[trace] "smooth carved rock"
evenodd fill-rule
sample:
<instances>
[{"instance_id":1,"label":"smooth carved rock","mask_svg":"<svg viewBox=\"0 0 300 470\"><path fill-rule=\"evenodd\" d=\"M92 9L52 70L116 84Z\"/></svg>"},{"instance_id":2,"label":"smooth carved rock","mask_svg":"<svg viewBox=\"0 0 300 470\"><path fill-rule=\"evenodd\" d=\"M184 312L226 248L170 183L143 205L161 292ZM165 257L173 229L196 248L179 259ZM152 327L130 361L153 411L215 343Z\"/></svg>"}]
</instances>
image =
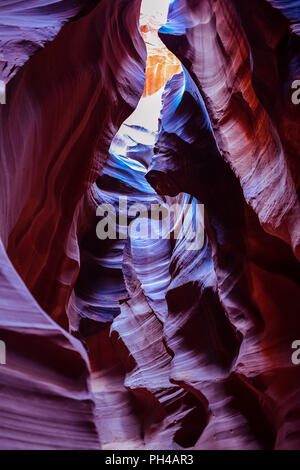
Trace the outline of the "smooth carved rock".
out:
<instances>
[{"instance_id":1,"label":"smooth carved rock","mask_svg":"<svg viewBox=\"0 0 300 470\"><path fill-rule=\"evenodd\" d=\"M53 40L65 23L76 16L85 9L90 2L85 2L82 0L70 1L72 0L49 0L47 3L40 0L33 0L29 1L23 0L16 2L13 0L8 0L0 4L0 79L7 83L34 53L48 42Z\"/></svg>"},{"instance_id":2,"label":"smooth carved rock","mask_svg":"<svg viewBox=\"0 0 300 470\"><path fill-rule=\"evenodd\" d=\"M10 200L11 208L7 213L6 206L2 198L2 226L7 228L3 234L4 243L8 245L8 252L15 266L29 288L44 309L65 325L65 309L78 272L79 251L77 237L80 228L77 219L80 202L96 180L106 160L110 144L119 126L135 107L142 92L144 80L145 47L137 26L139 4L120 1L120 15L116 14L117 3L101 2L89 13L64 27L55 40L37 53L8 85L7 96L8 104L1 108L1 190ZM112 48L114 31L119 29L124 35L124 45L117 44ZM111 26L105 19L112 17L112 8L114 12Z\"/></svg>"},{"instance_id":3,"label":"smooth carved rock","mask_svg":"<svg viewBox=\"0 0 300 470\"><path fill-rule=\"evenodd\" d=\"M299 204L292 176L277 129L259 100L252 85L250 52L246 36L232 1L225 0L197 2L185 0L177 0L170 5L169 17L166 25L160 29L160 36L167 46L185 65L193 77L203 96L221 154L231 167L241 183L245 198L258 215L261 223L268 232L281 238L291 245L297 257L299 257Z\"/></svg>"},{"instance_id":4,"label":"smooth carved rock","mask_svg":"<svg viewBox=\"0 0 300 470\"><path fill-rule=\"evenodd\" d=\"M2 242L0 242L1 269L0 274L0 338L6 343L7 355L6 365L1 365L0 374L1 379L0 398L0 445L2 449L99 449L100 445L94 419L94 404L89 382L90 373L87 356L80 342L61 329L38 305L14 269L5 252Z\"/></svg>"},{"instance_id":5,"label":"smooth carved rock","mask_svg":"<svg viewBox=\"0 0 300 470\"><path fill-rule=\"evenodd\" d=\"M201 306L201 300L195 300L192 308L186 300L181 306L180 299L193 299L193 286L178 291L169 289L167 296L169 313L165 327L167 332L169 319L172 333L166 336L168 346L175 352L173 362L175 377L179 377L182 369L193 387L208 401L211 417L197 443L195 448L283 448L297 448L298 440L292 429L296 430L299 424L291 419L298 414L299 396L295 369L288 355L294 331L298 324L296 312L289 299L296 305L299 291L294 282L299 280L299 266L287 244L263 231L259 221L264 214L272 219L279 207L293 238L292 246L296 255L298 231L294 229L298 223L295 185L290 170L289 156L283 153L278 134L251 87L247 47L238 19L230 2L200 2L172 2L167 25L160 29L160 37L185 65L184 80L179 76L173 78L166 88L160 128L153 159L147 178L160 194L176 194L181 191L189 192L205 203L207 235L212 248L209 260L213 264L216 277L217 295L213 312L217 313L216 304L218 297L232 326L243 334L232 341L231 360L227 371L215 355L220 371L210 365L198 369L180 364L181 346L186 333L188 348L184 357L196 357L195 349L204 354L199 347L200 335L193 344L191 331L195 331L194 318L190 312ZM262 82L257 84L257 93L261 93L264 76L258 73L260 64L254 62L253 69ZM251 106L242 98L246 91L252 94ZM289 242L279 229L270 231ZM177 311L178 328L172 317L171 310ZM282 330L277 329L282 322L282 315L288 316ZM208 297L208 286L204 284L202 298ZM258 158L254 171L249 171L254 161ZM245 202L251 203L259 217L250 208ZM262 190L259 182L269 181ZM247 186L254 195L249 200ZM276 306L271 300L276 291ZM236 30L230 41L233 24ZM280 388L286 380L290 386ZM244 91L240 95L232 87ZM207 328L212 327L212 315ZM258 97L266 104L263 94ZM185 276L186 283L193 273ZM258 133L265 136L260 142ZM278 198L278 205L271 204ZM289 212L290 203L295 207ZM254 114L252 103L257 107ZM189 266L183 261L180 266ZM245 14L244 23L249 19ZM203 311L208 311L208 303ZM273 184L277 177L278 185ZM184 316L185 308L189 314Z\"/></svg>"},{"instance_id":6,"label":"smooth carved rock","mask_svg":"<svg viewBox=\"0 0 300 470\"><path fill-rule=\"evenodd\" d=\"M80 448L95 449L100 447L94 416L94 400L89 387L90 374L84 349L77 340L73 339L51 320L49 314L68 330L66 309L79 269L79 251L78 238L86 221L85 217L79 219L81 202L90 200L92 186L105 162L110 144L119 126L135 107L142 93L144 82L145 47L138 27L139 1L121 0L112 4L110 1L92 2L81 11L82 2L61 2L60 8L52 2L37 10L34 23L20 1L0 7L2 22L22 21L25 29L18 29L17 47L13 41L4 43L4 61L8 63L5 69L10 78L16 73L7 86L7 104L0 107L0 187L1 195L0 222L2 259L1 266L1 338L7 342L8 362L1 370L1 383L5 383L1 409L1 448ZM12 31L6 27L1 29L5 42ZM66 26L61 25L80 11L80 15ZM123 39L120 44L114 42L116 30ZM48 41L46 46L34 54L36 48ZM29 55L33 55L17 73L17 67L23 65ZM39 2L31 2L31 8L36 8ZM26 284L20 282L16 269ZM8 250L10 261L5 253L3 246Z\"/></svg>"},{"instance_id":7,"label":"smooth carved rock","mask_svg":"<svg viewBox=\"0 0 300 470\"><path fill-rule=\"evenodd\" d=\"M299 332L299 201L299 108L291 102L291 84L300 77L299 17L296 2L253 0L173 0L166 25L160 28L162 47L156 36L162 20L143 14L139 25L148 47L148 57L138 24L139 0L72 2L60 0L58 10L50 0L37 9L39 1L18 2L6 1L0 8L0 75L7 83L7 105L0 106L0 340L5 341L7 357L0 370L0 448L37 449L299 449L300 371L291 361L291 345ZM164 237L141 239L131 232L125 239L100 240L95 229L100 219L95 213L99 204L113 204L119 217L126 210L118 205L120 196L126 196L129 204L142 203L148 208L142 219L150 227L150 204L177 205L178 211ZM174 238L175 227L184 212L189 235L195 227L194 210L200 202L206 207L195 228L204 235L198 248L191 250L187 238ZM117 223L117 236L125 229Z\"/></svg>"}]
</instances>

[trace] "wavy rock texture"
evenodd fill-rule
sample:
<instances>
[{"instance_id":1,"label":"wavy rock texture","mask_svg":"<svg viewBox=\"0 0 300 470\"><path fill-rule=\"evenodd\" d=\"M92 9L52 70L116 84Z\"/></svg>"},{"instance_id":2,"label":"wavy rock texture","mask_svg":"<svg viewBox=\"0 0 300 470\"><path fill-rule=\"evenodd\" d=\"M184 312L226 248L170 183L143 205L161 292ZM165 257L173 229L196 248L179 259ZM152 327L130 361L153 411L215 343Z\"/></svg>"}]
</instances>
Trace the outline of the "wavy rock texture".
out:
<instances>
[{"instance_id":1,"label":"wavy rock texture","mask_svg":"<svg viewBox=\"0 0 300 470\"><path fill-rule=\"evenodd\" d=\"M1 201L0 213L2 242L8 253L9 260L2 247L1 264L1 339L7 341L8 363L1 368L1 448L100 448L94 420L94 401L90 389L89 367L81 344L54 324L47 313L67 328L66 308L79 269L78 224L80 201L86 198L106 159L109 146L119 126L135 107L143 90L144 80L145 48L138 26L139 1L121 0L113 4L109 1L85 3L84 10L78 10L83 2L1 2L1 21L6 24L1 37L7 71L10 78L39 45L51 39L60 31L54 40L33 55L7 86L7 104L0 109ZM16 25L22 42L16 37L22 52L8 36L13 34L10 24ZM73 21L61 28L62 24L80 11L80 15ZM119 35L120 43L114 42L115 34ZM26 285L19 280L15 268L21 276Z\"/></svg>"},{"instance_id":2,"label":"wavy rock texture","mask_svg":"<svg viewBox=\"0 0 300 470\"><path fill-rule=\"evenodd\" d=\"M0 447L9 448L96 448L111 449L298 449L300 444L300 369L291 362L291 345L299 333L299 166L299 109L291 100L291 83L300 77L299 17L296 2L253 0L175 0L170 3L168 19L158 34L165 45L162 49L156 33L163 22L142 6L141 30L148 50L147 65L143 40L138 27L139 0L103 0L85 5L63 1L57 11L48 1L46 21L40 8L35 21L55 25L51 34L45 28L46 47L34 54L18 72L13 66L20 67L43 41L38 28L28 32L31 47L23 47L20 63L10 56L8 69L14 77L8 85L7 105L0 108L1 206L0 339L7 341L7 366L1 366ZM163 236L142 238L137 230L127 233L129 223L137 221L138 208L122 223L127 212L119 197L127 197L127 205L144 204L148 210L141 215L145 227L160 231L160 221L150 221L151 204L176 205L177 211ZM96 231L107 215L95 213L99 204L110 204L116 212L116 239L99 239ZM186 238L174 236L183 214L187 225ZM191 249L190 243L194 230L200 236L200 245ZM8 15L13 16L12 2L6 2ZM63 22L78 13L77 17L62 27ZM88 350L89 366L83 346ZM205 206L204 216L198 203ZM72 331L72 337L61 326Z\"/></svg>"},{"instance_id":3,"label":"wavy rock texture","mask_svg":"<svg viewBox=\"0 0 300 470\"><path fill-rule=\"evenodd\" d=\"M2 227L7 227L6 232L2 235L12 261L27 285L42 307L56 319L63 314L78 271L79 252L76 233L78 229L76 215L81 199L97 178L106 160L110 143L118 128L136 105L143 88L145 51L143 42L138 29L138 1L136 10L132 9L132 2L120 1L119 10L108 2L101 2L88 14L64 27L60 34L44 49L38 52L11 83L8 87L7 97L9 104L1 109L1 162L3 166L1 192L11 199L9 212L2 197ZM113 37L117 30L125 35L123 45L117 45L112 49Z\"/></svg>"},{"instance_id":4,"label":"wavy rock texture","mask_svg":"<svg viewBox=\"0 0 300 470\"><path fill-rule=\"evenodd\" d=\"M142 9L140 19L141 30L147 49L146 78L143 96L148 96L160 90L173 75L181 71L181 65L179 61L166 47L162 42L157 34L159 29L165 22L166 18L162 11L158 17L149 11Z\"/></svg>"},{"instance_id":5,"label":"wavy rock texture","mask_svg":"<svg viewBox=\"0 0 300 470\"><path fill-rule=\"evenodd\" d=\"M195 448L299 448L297 417L299 404L299 373L291 363L288 353L295 332L299 327L295 305L298 297L299 267L288 246L273 235L292 243L294 254L298 253L298 203L288 155L285 154L277 130L263 106L262 84L266 76L258 72L260 63L252 65L256 71L258 96L252 88L249 47L232 2L177 2L171 3L168 22L160 31L161 39L180 59L185 66L184 77L177 76L172 79L165 92L160 131L154 152L154 158L147 178L160 194L174 194L185 191L197 197L206 206L206 228L212 251L211 257L216 274L218 296L240 344L236 351L231 350L234 358L225 373L213 375L214 379L207 380L196 372L188 380L189 384L200 391L209 403L212 415ZM173 350L179 335L172 321L173 334L168 337L168 321L165 325L167 345ZM175 292L168 291L167 299L174 297L168 313L182 311ZM235 1L244 13L244 23L254 18L248 14L248 8ZM180 369L180 354L175 352L173 362ZM276 31L273 42L279 42L280 34ZM286 22L281 17L281 27L286 29ZM255 29L250 21L247 30ZM265 234L260 224L272 235ZM245 202L251 204L253 211Z\"/></svg>"},{"instance_id":6,"label":"wavy rock texture","mask_svg":"<svg viewBox=\"0 0 300 470\"><path fill-rule=\"evenodd\" d=\"M280 0L268 0L269 3L273 6L278 9L289 19L291 26L292 30L296 32L298 35L300 32L299 24L300 22L300 11L299 4L296 2L288 1L288 2Z\"/></svg>"},{"instance_id":7,"label":"wavy rock texture","mask_svg":"<svg viewBox=\"0 0 300 470\"><path fill-rule=\"evenodd\" d=\"M22 0L17 2L14 0L6 0L1 2L0 11L0 79L7 82L15 75L18 70L38 48L43 46L54 38L60 30L64 23L75 16L83 10L84 3L92 3L81 0L50 0L46 2L41 2L41 0Z\"/></svg>"},{"instance_id":8,"label":"wavy rock texture","mask_svg":"<svg viewBox=\"0 0 300 470\"><path fill-rule=\"evenodd\" d=\"M0 303L0 330L1 340L5 341L7 349L6 365L1 366L0 407L1 425L1 449L99 449L98 436L94 421L94 405L89 383L89 369L87 356L81 344L53 322L34 300L12 266L1 242Z\"/></svg>"},{"instance_id":9,"label":"wavy rock texture","mask_svg":"<svg viewBox=\"0 0 300 470\"><path fill-rule=\"evenodd\" d=\"M178 2L172 3L167 26L161 29L161 33L170 49L181 58L186 65L191 61L189 68L201 90L206 103L220 150L241 182L245 198L258 215L261 223L271 233L280 237L292 245L295 252L299 257L299 203L291 172L276 128L256 95L251 82L251 70L250 53L246 36L239 22L239 18L232 3L227 1L218 1L213 4L208 1L198 3ZM171 36L172 32L176 33L172 48ZM198 46L202 39L203 47Z\"/></svg>"}]
</instances>

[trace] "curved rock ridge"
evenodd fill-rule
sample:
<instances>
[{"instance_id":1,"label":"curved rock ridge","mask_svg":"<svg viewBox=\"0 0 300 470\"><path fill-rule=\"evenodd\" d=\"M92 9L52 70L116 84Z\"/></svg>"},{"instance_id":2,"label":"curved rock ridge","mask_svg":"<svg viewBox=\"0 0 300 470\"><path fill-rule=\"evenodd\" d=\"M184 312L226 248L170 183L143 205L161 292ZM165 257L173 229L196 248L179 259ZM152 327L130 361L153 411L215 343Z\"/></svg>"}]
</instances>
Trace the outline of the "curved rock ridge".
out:
<instances>
[{"instance_id":1,"label":"curved rock ridge","mask_svg":"<svg viewBox=\"0 0 300 470\"><path fill-rule=\"evenodd\" d=\"M133 394L135 406L144 410L140 417L140 433L143 437L144 449L155 449L164 448L169 449L184 448L194 445L207 421L207 410L206 403L197 397L189 390L172 380L171 369L173 355L165 343L164 326L168 312L165 296L170 283L169 267L173 243L167 239L152 239L142 240L130 238L126 244L123 259L123 271L125 283L129 297L121 305L121 313L113 322L111 330L111 341L123 361L126 373L124 383L127 389ZM186 201L187 195L181 195L177 202L183 205Z\"/></svg>"},{"instance_id":2,"label":"curved rock ridge","mask_svg":"<svg viewBox=\"0 0 300 470\"><path fill-rule=\"evenodd\" d=\"M96 180L106 160L110 144L118 128L135 107L142 92L144 83L145 48L138 26L139 1L121 0L113 5L107 1L102 1L88 14L66 25L53 41L34 55L7 87L7 104L1 108L1 192L10 199L10 206L4 205L1 212L3 216L1 226L7 228L2 235L12 262L39 303L54 318L67 324L63 319L64 311L78 272L79 252L76 233L81 230L76 218L82 198ZM113 40L117 30L124 39L122 44L115 44Z\"/></svg>"},{"instance_id":3,"label":"curved rock ridge","mask_svg":"<svg viewBox=\"0 0 300 470\"><path fill-rule=\"evenodd\" d=\"M150 208L151 203L157 203L161 200L145 179L146 169L151 160L157 127L157 121L154 114L158 115L161 104L161 91L150 97L143 97L135 110L122 125L112 141L106 163L100 175L81 205L82 209L79 214L79 219L85 228L80 247L80 272L68 308L68 314L74 330L79 329L85 337L85 324L93 324L82 319L86 318L96 321L100 324L112 321L113 317L120 313L119 301L126 299L128 295L124 284L122 272L123 252L129 224L138 213L128 217L128 209L134 204L143 203ZM106 209L111 207L110 218L111 225L115 224L115 233L112 233L113 238L104 236L98 237L97 226L106 219ZM128 220L122 227L120 219ZM97 207L104 209L97 215ZM109 228L104 225L104 233ZM158 109L155 114L154 108Z\"/></svg>"},{"instance_id":4,"label":"curved rock ridge","mask_svg":"<svg viewBox=\"0 0 300 470\"><path fill-rule=\"evenodd\" d=\"M98 204L111 204L115 207L118 220L121 212L123 216L133 204L143 204L148 213L142 213L144 225L156 235L145 238L143 230L130 231L124 240L98 240L96 233L97 220L91 215L91 227L80 246L81 252L81 268L69 306L69 314L74 328L87 343L92 364L92 385L96 400L97 420L102 445L104 449L139 448L184 448L195 443L207 420L206 405L189 390L170 381L170 365L172 357L164 343L163 326L168 313L166 293L171 280L169 270L174 240L171 234L179 220L185 215L185 233L189 234L188 240L193 240L192 230L197 222L199 232L203 223L201 213L196 217L196 201L187 194L161 199L145 179L147 168L151 160L157 127L155 116L159 114L161 93L143 97L134 113L125 122L117 134L110 148L110 154L105 166L94 187L94 201ZM152 205L159 204L171 207L176 203L177 210L169 226L162 230L159 222L150 219ZM120 197L127 197L127 209L119 206ZM124 228L117 222L117 237L124 233ZM136 213L128 217L128 225L135 220ZM145 111L151 108L153 113L151 120ZM113 423L108 423L109 417L113 417ZM105 268L105 278L100 276ZM111 328L106 324L112 322Z\"/></svg>"},{"instance_id":5,"label":"curved rock ridge","mask_svg":"<svg viewBox=\"0 0 300 470\"><path fill-rule=\"evenodd\" d=\"M222 130L223 121L218 125L218 115L214 113L217 100L207 97L208 92L226 93L225 81L222 88L217 88L217 75L205 75L209 68L201 72L202 62L197 63L197 55L203 58L209 48L205 41L201 50L201 34L205 35L210 24L215 26L218 19L216 10L213 17L210 3L174 2L170 6L169 22L160 31L162 39L190 70L172 78L165 90L158 138L154 150L154 156L147 179L160 194L175 195L181 191L189 193L205 204L205 226L208 238L208 251L194 272L188 268L191 262L185 250L179 256L182 273L177 269L177 277L188 284L189 275L197 275L198 289L192 284L181 289L179 281L172 290L172 282L167 292L168 314L164 327L167 347L174 353L171 377L186 384L199 392L207 402L210 418L194 448L266 448L289 449L299 447L297 418L299 407L298 371L291 362L290 350L294 335L299 326L296 309L299 295L299 265L285 243L263 231L256 214L245 202L245 188L241 189L231 151L225 154ZM222 325L223 341L228 337L225 347L218 346L219 351L226 351L226 355L214 355L210 349L218 337L215 330L210 342L202 342L200 333L191 341L198 321L207 334L218 311L230 325ZM263 133L265 122L269 131L270 120L263 110L257 125ZM215 270L215 289L211 289L203 276ZM233 132L239 119L232 117L232 122L225 130ZM287 180L280 174L284 181L294 193L295 187L291 177ZM235 151L240 152L247 169L246 153L242 154L243 147L235 145ZM272 169L272 158L278 159L276 147L273 153L269 153L268 161ZM254 180L251 187L260 198L261 193ZM282 156L281 160L288 173L290 164ZM210 311L209 305L214 305L206 325L204 316ZM213 67L218 63L217 57L210 56ZM231 77L230 72L231 61L227 59L229 82ZM229 139L225 141L229 149L235 142ZM220 28L226 16L219 14ZM273 197L277 198L276 188L271 185ZM227 76L225 64L219 73ZM271 169L265 162L265 175ZM177 260L176 254L170 266L172 277L172 263ZM193 32L193 27L199 24L199 29ZM286 198L281 205L285 211ZM264 150L256 143L259 152ZM197 318L197 310L203 315ZM202 362L202 368L194 365ZM283 314L286 319L283 327Z\"/></svg>"},{"instance_id":6,"label":"curved rock ridge","mask_svg":"<svg viewBox=\"0 0 300 470\"><path fill-rule=\"evenodd\" d=\"M110 144L118 128L136 106L144 87L145 47L138 25L140 2L136 0L120 0L115 2L106 1L86 3L81 11L82 2L46 2L38 9L36 1L31 1L31 10L15 13L24 2L1 2L1 20L13 23L17 15L26 29L18 30L30 42L14 47L14 43L5 43L12 55L8 57L7 73L13 65L20 66L44 39L53 40L31 57L19 71L11 69L10 78L16 73L7 86L7 104L0 108L0 175L1 297L0 320L1 339L7 343L7 364L1 367L1 424L1 448L97 449L100 445L94 418L94 399L90 390L90 372L85 351L81 344L53 322L47 314L67 328L66 307L79 270L79 253L78 238L84 231L89 218L80 216L83 201L90 201L93 194L93 186L107 157ZM75 20L61 27L66 20L79 13ZM119 35L120 43L114 42L115 34ZM20 60L14 64L10 58Z\"/></svg>"},{"instance_id":7,"label":"curved rock ridge","mask_svg":"<svg viewBox=\"0 0 300 470\"><path fill-rule=\"evenodd\" d=\"M7 104L0 107L0 339L6 343L7 363L0 366L0 448L11 449L252 449L300 449L300 366L292 362L293 344L299 332L300 272L299 261L299 109L292 101L292 83L300 77L299 17L296 2L276 0L143 0L139 27L140 0L43 1L15 2L5 0L1 5L0 52L6 53L2 75L7 84ZM159 217L153 215L153 206L160 207ZM157 17L153 7L165 10ZM156 38L157 29L165 47ZM16 25L20 36L12 36ZM163 25L169 2L168 20Z\"/></svg>"},{"instance_id":8,"label":"curved rock ridge","mask_svg":"<svg viewBox=\"0 0 300 470\"><path fill-rule=\"evenodd\" d=\"M87 5L83 0L50 0L46 2L39 0L24 0L16 2L15 0L6 0L1 2L0 9L0 79L7 83L34 53L48 42L53 40L60 30L65 22L74 17Z\"/></svg>"},{"instance_id":9,"label":"curved rock ridge","mask_svg":"<svg viewBox=\"0 0 300 470\"><path fill-rule=\"evenodd\" d=\"M263 449L299 449L299 371L291 362L291 345L299 325L297 314L300 272L289 242L297 255L297 212L293 155L286 127L282 128L282 122L291 120L294 111L288 105L288 93L281 93L282 100L271 101L283 78L281 73L270 93L266 92L266 78L261 69L259 57L273 56L274 70L281 71L274 57L289 35L287 22L281 17L274 18L279 26L259 56L252 34L249 8L229 2L200 2L176 1L171 3L168 22L160 31L161 38L182 62L184 72L173 77L165 88L158 132L147 116L145 100L116 136L108 163L98 180L100 200L115 202L119 194L137 195L136 201L142 202L149 193L153 198L156 194L140 182L137 169L141 168L160 199L178 203L182 207L190 200L205 204L205 238L200 250L187 250L187 240L129 238L118 249L118 270L122 270L127 296L119 300L120 313L114 311L111 329L103 323L98 334L99 321L82 330L89 348L93 371L92 382L97 404L97 422L104 449L126 448ZM289 58L290 77L295 78L295 68L291 65L298 52L295 42L295 55ZM110 288L98 290L103 298L107 293L115 301ZM109 262L112 263L111 251L107 250ZM137 181L142 191L136 194ZM102 417L107 426L100 426ZM115 417L110 426L109 416Z\"/></svg>"},{"instance_id":10,"label":"curved rock ridge","mask_svg":"<svg viewBox=\"0 0 300 470\"><path fill-rule=\"evenodd\" d=\"M277 9L271 7L269 3L258 0L246 3L239 0L235 0L234 2L247 38L252 58L252 83L257 96L271 117L277 128L287 162L291 170L296 187L299 188L300 177L299 170L299 129L300 109L293 102L294 85L300 77L300 45L299 38L290 29L290 24L280 13Z\"/></svg>"},{"instance_id":11,"label":"curved rock ridge","mask_svg":"<svg viewBox=\"0 0 300 470\"><path fill-rule=\"evenodd\" d=\"M164 99L164 107L162 113L159 134L154 151L154 157L147 178L160 194L166 194L174 196L178 193L183 191L192 195L205 205L207 223L206 230L210 230L210 237L213 244L213 255L218 269L220 294L224 304L233 317L232 321L241 333L248 334L259 320L259 314L256 307L249 297L249 281L245 267L245 249L243 237L244 228L243 201L239 185L234 175L221 156L217 146L203 100L187 71L182 75L175 76L169 83L165 90ZM253 320L249 322L248 314ZM231 188L229 193L227 187Z\"/></svg>"},{"instance_id":12,"label":"curved rock ridge","mask_svg":"<svg viewBox=\"0 0 300 470\"><path fill-rule=\"evenodd\" d=\"M130 353L130 359L122 354L126 369L125 385L133 394L136 403L144 410L140 420L140 432L143 437L145 449L169 449L184 448L194 445L207 421L207 412L206 403L194 395L191 391L171 380L172 355L164 342L164 326L165 317L162 316L164 299L154 298L153 287L151 293L146 284L147 276L142 269L142 264L137 256L138 250L137 241L131 245L131 241L125 248L123 269L125 281L130 298L121 305L121 314L114 320L111 331L112 341L116 348L122 343ZM143 248L149 261L152 255L153 272L150 274L161 283L163 275L168 282L162 290L165 294L169 281L168 273L162 269L170 255L170 250L166 250L161 240L155 242L148 239Z\"/></svg>"},{"instance_id":13,"label":"curved rock ridge","mask_svg":"<svg viewBox=\"0 0 300 470\"><path fill-rule=\"evenodd\" d=\"M299 203L290 168L277 129L257 97L251 81L251 58L247 39L232 1L225 0L197 2L185 0L175 0L170 6L168 21L160 30L160 36L164 42L189 70L201 92L207 108L221 153L233 170L241 183L245 198L258 215L261 223L267 231L291 244L297 257L299 257Z\"/></svg>"},{"instance_id":14,"label":"curved rock ridge","mask_svg":"<svg viewBox=\"0 0 300 470\"><path fill-rule=\"evenodd\" d=\"M158 36L158 29L165 23L166 19L163 14L158 18L154 15L150 15L143 11L146 7L147 1L143 1L141 9L140 24L141 30L147 49L146 78L143 96L151 95L161 89L174 74L181 71L181 65L178 59L167 49Z\"/></svg>"},{"instance_id":15,"label":"curved rock ridge","mask_svg":"<svg viewBox=\"0 0 300 470\"><path fill-rule=\"evenodd\" d=\"M6 345L6 365L1 365L0 372L1 381L0 394L0 449L98 449L100 445L94 421L94 403L90 388L89 377L89 368L87 355L79 341L72 337L59 327L37 304L11 264L0 239L0 256L1 260L0 281L0 338Z\"/></svg>"}]
</instances>

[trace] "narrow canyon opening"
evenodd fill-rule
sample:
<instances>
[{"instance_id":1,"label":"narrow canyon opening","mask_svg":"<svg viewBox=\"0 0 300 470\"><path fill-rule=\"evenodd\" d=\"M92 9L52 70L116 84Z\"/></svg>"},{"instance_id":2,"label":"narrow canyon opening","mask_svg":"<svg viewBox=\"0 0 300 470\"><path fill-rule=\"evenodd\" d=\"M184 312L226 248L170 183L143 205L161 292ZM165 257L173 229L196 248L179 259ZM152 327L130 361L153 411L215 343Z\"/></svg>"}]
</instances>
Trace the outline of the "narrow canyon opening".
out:
<instances>
[{"instance_id":1,"label":"narrow canyon opening","mask_svg":"<svg viewBox=\"0 0 300 470\"><path fill-rule=\"evenodd\" d=\"M194 392L172 383L168 378L172 354L164 340L163 323L169 311L165 295L171 280L169 266L172 249L176 244L169 239L142 240L131 235L129 239L120 237L121 229L117 224L117 240L99 236L95 227L95 218L92 217L91 224L80 245L80 272L69 304L68 313L74 335L80 338L87 347L92 370L92 388L96 402L96 411L101 444L104 449L138 447L155 440L156 433L163 429L166 434L166 442L173 436L173 446L186 448L194 445L207 423L208 416L205 404L195 396ZM93 188L94 197L98 204L116 208L117 220L121 217L120 198L127 198L128 207L135 205L139 215L139 205L164 204L177 204L178 212L172 220L171 232L188 205L191 215L188 220L192 226L195 221L195 213L198 209L196 199L183 192L176 197L160 197L145 178L152 161L154 148L158 134L163 92L168 81L176 74L182 74L181 62L167 48L158 36L158 29L166 23L170 0L143 0L141 4L140 28L147 50L144 91L135 110L123 123L112 141L106 163ZM119 427L118 443L112 439L115 427ZM175 417L179 413L180 418L172 420L168 415ZM139 326L140 330L137 337L134 333Z\"/></svg>"}]
</instances>

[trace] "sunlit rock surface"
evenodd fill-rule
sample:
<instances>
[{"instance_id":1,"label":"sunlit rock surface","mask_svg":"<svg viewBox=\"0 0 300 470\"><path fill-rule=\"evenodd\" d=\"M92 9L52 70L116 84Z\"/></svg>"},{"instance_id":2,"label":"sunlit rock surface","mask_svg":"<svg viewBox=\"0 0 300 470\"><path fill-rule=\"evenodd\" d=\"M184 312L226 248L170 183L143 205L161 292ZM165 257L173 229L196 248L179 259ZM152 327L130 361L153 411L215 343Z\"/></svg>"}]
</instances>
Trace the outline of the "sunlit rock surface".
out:
<instances>
[{"instance_id":1,"label":"sunlit rock surface","mask_svg":"<svg viewBox=\"0 0 300 470\"><path fill-rule=\"evenodd\" d=\"M181 66L180 62L166 47L159 38L158 33L159 28L164 24L167 18L168 6L169 1L163 0L160 2L157 0L152 0L154 2L144 1L142 5L140 20L141 31L147 48L146 81L143 95L148 96L160 90L173 75L181 71Z\"/></svg>"},{"instance_id":2,"label":"sunlit rock surface","mask_svg":"<svg viewBox=\"0 0 300 470\"><path fill-rule=\"evenodd\" d=\"M171 4L169 15L169 22L160 32L169 48L183 60L194 75L206 103L220 150L240 180L246 201L255 211L266 230L291 244L297 256L299 257L300 230L299 203L290 167L278 131L252 86L250 52L246 37L233 4L224 0L213 3L207 0L190 5L188 1L176 1Z\"/></svg>"},{"instance_id":3,"label":"sunlit rock surface","mask_svg":"<svg viewBox=\"0 0 300 470\"><path fill-rule=\"evenodd\" d=\"M29 12L24 3L7 1L0 6L0 69L7 86L7 104L0 107L0 229L1 233L0 294L0 339L7 344L7 364L0 367L0 448L205 449L299 449L300 443L300 367L292 364L292 342L299 338L300 271L299 266L299 146L300 108L291 103L292 83L300 77L299 14L298 2L275 0L175 0L169 4L166 0L143 0L139 27L139 0L76 2L42 2L32 0ZM119 201L126 196L128 205L143 204L148 208L142 220L158 234L160 225L150 220L151 204L175 205L179 208L165 236L140 238L138 230L120 238L138 215L132 212L125 225L116 224L116 239L99 239L96 229L105 216L95 213L100 204L112 204L118 217L127 213ZM188 238L174 238L175 227L184 213L189 234L201 234L199 247L191 250Z\"/></svg>"}]
</instances>

